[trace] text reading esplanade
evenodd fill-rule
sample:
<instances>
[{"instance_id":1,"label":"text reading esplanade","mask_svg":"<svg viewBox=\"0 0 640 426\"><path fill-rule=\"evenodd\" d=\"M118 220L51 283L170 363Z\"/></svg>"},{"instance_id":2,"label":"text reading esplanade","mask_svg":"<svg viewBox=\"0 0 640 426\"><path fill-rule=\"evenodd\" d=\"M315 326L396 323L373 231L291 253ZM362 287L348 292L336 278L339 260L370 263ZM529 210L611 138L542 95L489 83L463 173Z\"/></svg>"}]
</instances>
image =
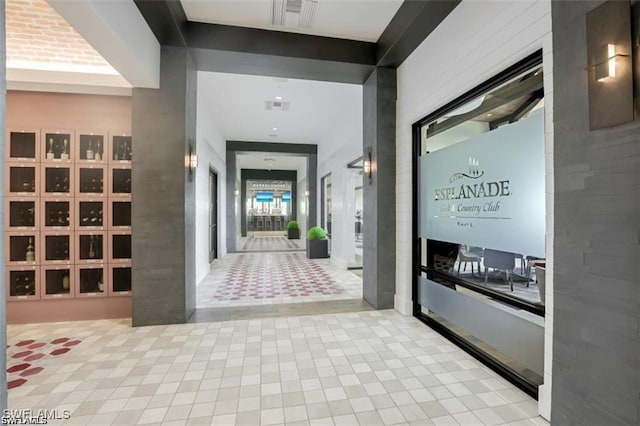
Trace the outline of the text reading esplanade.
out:
<instances>
[{"instance_id":1,"label":"text reading esplanade","mask_svg":"<svg viewBox=\"0 0 640 426\"><path fill-rule=\"evenodd\" d=\"M512 195L509 189L509 180L501 180L503 181L484 182L469 184L462 184L457 187L447 187L434 190L436 201L466 200L488 198L507 197ZM440 206L440 212L474 213L477 217L481 212L498 212L501 206L499 200L494 200L479 204L473 203L447 203Z\"/></svg>"}]
</instances>

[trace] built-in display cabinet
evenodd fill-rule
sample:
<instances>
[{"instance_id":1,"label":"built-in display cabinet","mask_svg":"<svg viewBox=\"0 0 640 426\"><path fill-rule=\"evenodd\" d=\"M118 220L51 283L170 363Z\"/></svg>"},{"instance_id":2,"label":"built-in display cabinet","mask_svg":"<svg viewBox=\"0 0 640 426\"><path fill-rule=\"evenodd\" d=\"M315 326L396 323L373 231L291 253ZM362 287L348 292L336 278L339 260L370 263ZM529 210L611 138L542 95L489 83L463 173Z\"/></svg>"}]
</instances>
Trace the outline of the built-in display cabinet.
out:
<instances>
[{"instance_id":1,"label":"built-in display cabinet","mask_svg":"<svg viewBox=\"0 0 640 426\"><path fill-rule=\"evenodd\" d=\"M6 290L8 302L26 302L62 299L67 300L96 298L106 303L110 296L126 296L131 294L131 175L132 141L130 136L121 132L50 129L8 129L5 158L7 165L5 208Z\"/></svg>"}]
</instances>

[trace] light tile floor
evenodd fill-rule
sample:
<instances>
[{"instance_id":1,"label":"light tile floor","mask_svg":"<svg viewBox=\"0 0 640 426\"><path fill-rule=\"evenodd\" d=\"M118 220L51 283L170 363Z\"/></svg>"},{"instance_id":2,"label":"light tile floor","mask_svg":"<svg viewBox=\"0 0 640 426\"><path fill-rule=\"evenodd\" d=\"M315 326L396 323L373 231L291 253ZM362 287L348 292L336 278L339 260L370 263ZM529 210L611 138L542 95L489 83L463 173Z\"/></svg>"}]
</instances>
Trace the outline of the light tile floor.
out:
<instances>
[{"instance_id":1,"label":"light tile floor","mask_svg":"<svg viewBox=\"0 0 640 426\"><path fill-rule=\"evenodd\" d=\"M543 425L548 424L537 415L536 402L417 320L391 310L340 314L131 328L128 320L19 325L8 326L9 345L29 339L48 341L64 335L82 341L64 356L41 359L43 371L31 377L24 385L9 391L9 409L69 409L72 418L60 424L117 425L141 424L184 425L381 425L405 424L424 425Z\"/></svg>"},{"instance_id":2,"label":"light tile floor","mask_svg":"<svg viewBox=\"0 0 640 426\"><path fill-rule=\"evenodd\" d=\"M202 308L307 302L314 302L332 300L362 299L362 281L360 277L331 263L329 259L308 259L304 252L260 252L258 253L231 253L214 261L208 276L197 285L197 307Z\"/></svg>"}]
</instances>

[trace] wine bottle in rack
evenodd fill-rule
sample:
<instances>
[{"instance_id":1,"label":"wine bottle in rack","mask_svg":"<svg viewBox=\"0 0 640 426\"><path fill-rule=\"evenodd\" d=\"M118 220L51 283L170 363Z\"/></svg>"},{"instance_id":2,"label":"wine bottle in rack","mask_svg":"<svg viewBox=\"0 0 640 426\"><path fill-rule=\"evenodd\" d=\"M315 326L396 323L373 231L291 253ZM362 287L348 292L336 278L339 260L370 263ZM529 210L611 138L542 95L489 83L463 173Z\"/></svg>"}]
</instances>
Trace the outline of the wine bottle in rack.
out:
<instances>
[{"instance_id":1,"label":"wine bottle in rack","mask_svg":"<svg viewBox=\"0 0 640 426\"><path fill-rule=\"evenodd\" d=\"M55 155L53 149L53 142L54 144L53 138L49 138L49 149L46 156L47 159L54 159L55 157Z\"/></svg>"},{"instance_id":2,"label":"wine bottle in rack","mask_svg":"<svg viewBox=\"0 0 640 426\"><path fill-rule=\"evenodd\" d=\"M27 249L26 248L25 260L28 262L34 262L35 260L35 252L33 244L32 239L33 238L29 237Z\"/></svg>"},{"instance_id":3,"label":"wine bottle in rack","mask_svg":"<svg viewBox=\"0 0 640 426\"><path fill-rule=\"evenodd\" d=\"M63 290L69 290L70 286L70 278L68 274L65 274L62 279L62 286Z\"/></svg>"},{"instance_id":4,"label":"wine bottle in rack","mask_svg":"<svg viewBox=\"0 0 640 426\"><path fill-rule=\"evenodd\" d=\"M89 160L94 160L95 158L95 154L93 150L92 142L90 139L89 144L89 146L86 152L86 159Z\"/></svg>"},{"instance_id":5,"label":"wine bottle in rack","mask_svg":"<svg viewBox=\"0 0 640 426\"><path fill-rule=\"evenodd\" d=\"M97 161L101 161L101 154L100 147L100 143L98 140L96 151L94 155L94 159Z\"/></svg>"},{"instance_id":6,"label":"wine bottle in rack","mask_svg":"<svg viewBox=\"0 0 640 426\"><path fill-rule=\"evenodd\" d=\"M96 257L96 254L94 246L94 237L92 234L90 237L90 242L89 246L88 257L92 259Z\"/></svg>"},{"instance_id":7,"label":"wine bottle in rack","mask_svg":"<svg viewBox=\"0 0 640 426\"><path fill-rule=\"evenodd\" d=\"M120 161L120 144L119 142L116 146L114 153L114 160L118 161L119 159Z\"/></svg>"},{"instance_id":8,"label":"wine bottle in rack","mask_svg":"<svg viewBox=\"0 0 640 426\"><path fill-rule=\"evenodd\" d=\"M67 152L68 146L68 141L69 140L65 139L63 141L63 147L64 147L63 151L61 155L61 159L66 160L70 159L69 158L69 153Z\"/></svg>"}]
</instances>

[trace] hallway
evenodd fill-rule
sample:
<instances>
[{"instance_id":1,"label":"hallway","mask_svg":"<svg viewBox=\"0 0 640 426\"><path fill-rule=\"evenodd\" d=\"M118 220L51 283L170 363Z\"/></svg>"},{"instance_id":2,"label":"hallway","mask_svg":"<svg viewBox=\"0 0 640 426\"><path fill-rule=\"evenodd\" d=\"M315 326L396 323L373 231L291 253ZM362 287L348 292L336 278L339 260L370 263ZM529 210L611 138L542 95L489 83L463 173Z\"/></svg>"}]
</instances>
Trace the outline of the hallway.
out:
<instances>
[{"instance_id":1,"label":"hallway","mask_svg":"<svg viewBox=\"0 0 640 426\"><path fill-rule=\"evenodd\" d=\"M62 423L75 425L138 424L186 425L346 425L443 424L452 425L491 424L546 425L546 421L536 415L538 403L413 317L405 317L392 310L339 314L131 328L128 320L110 320L48 324L15 325L8 328L10 351L63 338L76 342L66 353L50 354L31 362L31 367L41 367L37 374L29 375L21 385L9 391L9 408L69 410L70 419ZM25 354L10 359L9 367L21 362ZM20 376L20 371L8 373L9 383Z\"/></svg>"},{"instance_id":2,"label":"hallway","mask_svg":"<svg viewBox=\"0 0 640 426\"><path fill-rule=\"evenodd\" d=\"M347 270L342 270L326 259L308 259L304 251L266 251L256 250L255 252L231 253L213 263L209 275L197 285L197 309L229 306L244 306L272 304L346 300L347 299L362 299L362 279ZM253 240L265 238L269 240L276 237L260 237ZM283 241L296 241L298 245L300 240L287 240ZM268 243L256 243L263 246Z\"/></svg>"}]
</instances>

